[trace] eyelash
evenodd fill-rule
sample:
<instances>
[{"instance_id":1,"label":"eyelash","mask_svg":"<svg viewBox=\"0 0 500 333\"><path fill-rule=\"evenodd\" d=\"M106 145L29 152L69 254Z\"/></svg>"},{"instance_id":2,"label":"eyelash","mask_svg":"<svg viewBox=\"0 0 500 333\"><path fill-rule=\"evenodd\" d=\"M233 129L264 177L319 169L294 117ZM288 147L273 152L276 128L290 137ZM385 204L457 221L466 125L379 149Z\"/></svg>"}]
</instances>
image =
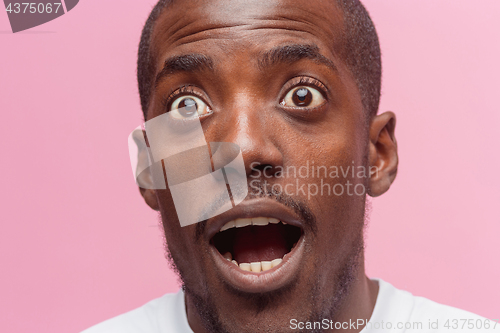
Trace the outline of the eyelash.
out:
<instances>
[{"instance_id":1,"label":"eyelash","mask_svg":"<svg viewBox=\"0 0 500 333\"><path fill-rule=\"evenodd\" d=\"M176 90L166 97L163 97L162 102L162 106L165 111L167 111L170 107L172 102L179 97L180 97L184 95L193 95L201 99L208 105L209 104L205 102L205 97L196 91L194 90L194 86L189 85L185 85Z\"/></svg>"},{"instance_id":2,"label":"eyelash","mask_svg":"<svg viewBox=\"0 0 500 333\"><path fill-rule=\"evenodd\" d=\"M326 99L328 90L324 84L317 80L310 77L298 77L298 81L297 78L288 81L284 90L286 95L289 91L295 87L300 86L311 86L318 89L319 92L322 93L324 98ZM162 106L164 110L168 110L172 102L177 98L183 95L194 95L199 98L205 101L205 98L201 94L194 90L194 86L190 85L186 85L181 87L173 92L169 96L162 98ZM284 95L280 100L280 103L285 97Z\"/></svg>"},{"instance_id":3,"label":"eyelash","mask_svg":"<svg viewBox=\"0 0 500 333\"><path fill-rule=\"evenodd\" d=\"M298 81L296 80L297 78L287 81L290 82L286 84L284 90L285 92L280 101L284 99L287 93L294 88L298 86L310 86L314 88L317 88L320 93L322 94L325 99L327 99L327 95L328 91L327 87L322 83L316 79L314 79L310 77L298 77Z\"/></svg>"}]
</instances>

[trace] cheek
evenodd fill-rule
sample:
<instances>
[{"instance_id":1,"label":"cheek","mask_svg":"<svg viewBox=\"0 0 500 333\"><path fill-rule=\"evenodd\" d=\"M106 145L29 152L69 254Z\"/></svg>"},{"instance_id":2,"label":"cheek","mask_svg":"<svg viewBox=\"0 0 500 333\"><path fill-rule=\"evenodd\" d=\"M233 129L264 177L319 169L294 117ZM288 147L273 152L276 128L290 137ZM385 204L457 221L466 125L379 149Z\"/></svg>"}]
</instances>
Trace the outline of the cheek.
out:
<instances>
[{"instance_id":1,"label":"cheek","mask_svg":"<svg viewBox=\"0 0 500 333\"><path fill-rule=\"evenodd\" d=\"M193 249L195 233L194 226L181 227L177 216L172 198L168 190L157 191L157 195L160 209L161 218L166 240L170 251L174 257L180 260L187 257ZM179 263L175 262L178 266Z\"/></svg>"},{"instance_id":2,"label":"cheek","mask_svg":"<svg viewBox=\"0 0 500 333\"><path fill-rule=\"evenodd\" d=\"M292 147L286 150L284 165L284 174L288 176L285 181L291 189L292 183L295 187L302 186L307 192L296 191L296 195L302 200L306 200L311 205L320 205L322 209L330 207L332 203L339 205L343 202L352 202L351 194L364 197L366 192L363 188L366 181L366 176L370 174L366 169L365 150L366 144L359 134L353 128L345 127L340 127L336 129L329 129L323 132L317 131L314 136L304 136L293 139L300 142L300 146Z\"/></svg>"},{"instance_id":3,"label":"cheek","mask_svg":"<svg viewBox=\"0 0 500 333\"><path fill-rule=\"evenodd\" d=\"M192 288L199 291L203 289L203 280L199 277L207 277L207 269L203 266L208 262L206 245L201 237L198 241L196 235L196 230L197 224L181 227L177 216L172 198L168 190L157 191L158 200L160 205L160 210L163 227L168 248L176 266L179 271L184 282Z\"/></svg>"},{"instance_id":4,"label":"cheek","mask_svg":"<svg viewBox=\"0 0 500 333\"><path fill-rule=\"evenodd\" d=\"M361 130L363 127L352 120L343 122L343 126L337 126L330 124L331 128L321 133L316 133L316 140L302 140L306 144L300 151L293 163L299 166L304 166L303 171L308 169L309 173L298 174L297 180L292 177L286 181L294 184L294 188L302 186L305 193L298 191L296 193L301 201L305 202L316 217L318 226L317 247L313 247L320 261L336 261L345 256L362 234L364 222L364 208L367 178L370 174L365 164L366 134ZM331 267L339 267L335 265Z\"/></svg>"}]
</instances>

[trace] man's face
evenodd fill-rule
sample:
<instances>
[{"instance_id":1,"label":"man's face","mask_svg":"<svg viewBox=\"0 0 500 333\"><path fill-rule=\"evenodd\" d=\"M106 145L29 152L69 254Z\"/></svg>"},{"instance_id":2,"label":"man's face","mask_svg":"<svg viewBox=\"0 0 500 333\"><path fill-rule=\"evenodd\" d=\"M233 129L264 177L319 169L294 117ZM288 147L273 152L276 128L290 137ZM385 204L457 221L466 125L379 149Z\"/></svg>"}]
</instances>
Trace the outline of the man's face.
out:
<instances>
[{"instance_id":1,"label":"man's face","mask_svg":"<svg viewBox=\"0 0 500 333\"><path fill-rule=\"evenodd\" d=\"M156 23L152 40L152 51L155 57L157 80L152 96L147 120L195 101L207 142L232 142L241 146L251 193L244 202L228 212L198 224L180 227L170 192L166 190L156 191L157 204L161 214L168 248L186 288L188 301L194 303L205 325L211 325L220 331L247 332L286 331L292 318L303 321L318 317L333 318L349 291L350 282L363 275L362 252L365 196L356 184L366 185L368 179L351 175L351 169L368 164L368 133L360 96L353 77L338 54L341 49L342 14L333 1L310 1L306 0L264 1L223 0L203 1L176 1L165 10ZM273 218L286 223L241 227L218 232L227 223L237 218ZM278 265L260 273L246 271L223 257L229 253L237 263L266 262L282 258ZM317 184L320 193L312 195L315 189L309 184ZM165 62L171 65L161 75ZM331 173L337 167L338 178Z\"/></svg>"}]
</instances>

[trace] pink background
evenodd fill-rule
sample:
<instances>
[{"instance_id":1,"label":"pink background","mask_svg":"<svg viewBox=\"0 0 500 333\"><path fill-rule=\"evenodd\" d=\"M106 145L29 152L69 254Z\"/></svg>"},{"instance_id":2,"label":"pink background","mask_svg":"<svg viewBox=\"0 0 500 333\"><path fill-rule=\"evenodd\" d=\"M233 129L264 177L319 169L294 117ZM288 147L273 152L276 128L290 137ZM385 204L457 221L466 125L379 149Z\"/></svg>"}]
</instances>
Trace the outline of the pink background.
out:
<instances>
[{"instance_id":1,"label":"pink background","mask_svg":"<svg viewBox=\"0 0 500 333\"><path fill-rule=\"evenodd\" d=\"M141 28L154 1L110 1L82 0L75 9L58 19L23 33L11 34L5 11L0 9L0 89L2 173L4 177L0 192L2 230L0 237L0 326L4 332L77 332L103 320L141 305L151 299L178 289L178 283L163 257L162 241L156 216L143 202L133 181L128 158L127 135L142 121L135 78L136 49ZM500 252L498 244L500 221L498 216L500 159L498 146L500 75L500 2L496 0L365 0L366 4L377 26L383 51L384 75L381 110L394 110L398 116L397 134L400 153L400 169L395 184L386 195L373 200L373 210L367 238L367 266L369 275L383 278L398 287L429 298L492 318L500 318Z\"/></svg>"}]
</instances>

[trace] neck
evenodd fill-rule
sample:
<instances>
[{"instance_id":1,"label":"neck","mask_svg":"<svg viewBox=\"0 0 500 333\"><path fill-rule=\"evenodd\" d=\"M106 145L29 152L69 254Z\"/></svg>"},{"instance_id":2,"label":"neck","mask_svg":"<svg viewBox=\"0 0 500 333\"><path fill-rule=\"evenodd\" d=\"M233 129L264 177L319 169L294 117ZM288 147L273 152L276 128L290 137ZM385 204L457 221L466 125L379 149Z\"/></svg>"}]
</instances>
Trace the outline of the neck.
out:
<instances>
[{"instance_id":1,"label":"neck","mask_svg":"<svg viewBox=\"0 0 500 333\"><path fill-rule=\"evenodd\" d=\"M364 267L361 267L356 277L356 280L351 287L349 295L343 303L341 310L336 319L337 325L336 327L333 321L333 329L327 330L327 332L358 333L365 327L373 312L377 298L379 289L378 283L369 279L365 274ZM353 322L356 323L355 328L348 324ZM343 325L340 329L334 329L340 325Z\"/></svg>"}]
</instances>

